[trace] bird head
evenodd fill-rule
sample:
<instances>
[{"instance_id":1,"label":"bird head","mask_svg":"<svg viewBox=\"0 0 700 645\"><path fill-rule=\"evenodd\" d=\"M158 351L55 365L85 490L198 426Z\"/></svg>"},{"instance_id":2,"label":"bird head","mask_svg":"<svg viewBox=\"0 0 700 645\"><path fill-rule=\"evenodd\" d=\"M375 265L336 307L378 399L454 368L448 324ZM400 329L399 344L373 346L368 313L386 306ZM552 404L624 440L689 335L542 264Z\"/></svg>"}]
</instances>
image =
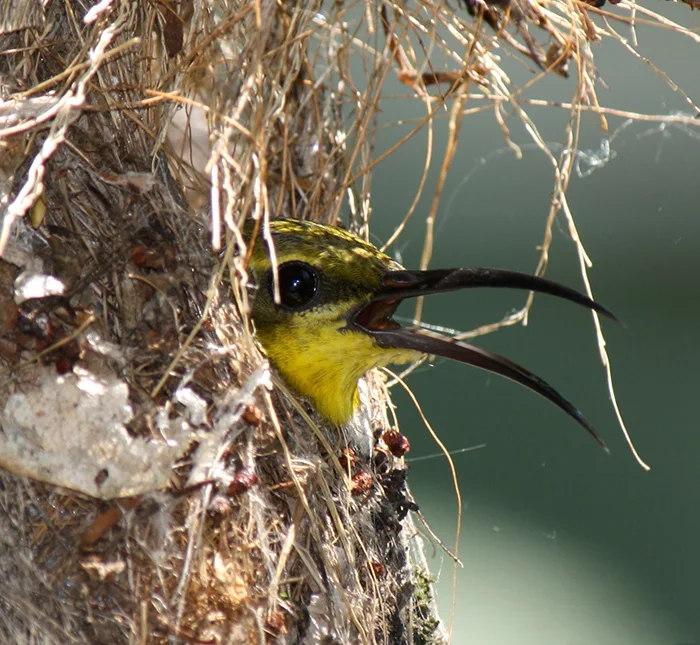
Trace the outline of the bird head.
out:
<instances>
[{"instance_id":1,"label":"bird head","mask_svg":"<svg viewBox=\"0 0 700 645\"><path fill-rule=\"evenodd\" d=\"M337 425L349 420L358 403L358 381L370 368L409 363L425 354L441 356L474 366L513 380L546 398L578 422L605 448L603 441L580 411L545 381L512 361L473 345L423 330L401 327L392 316L403 299L475 287L512 288L545 293L568 300L613 318L608 310L577 291L540 277L505 270L474 268L410 271L362 239L344 230L315 223L292 220L270 221L271 250L261 234L254 240L248 269L253 281L252 316L262 346L276 368L292 389L309 399L322 417ZM243 231L249 242L253 232L252 222Z\"/></svg>"}]
</instances>

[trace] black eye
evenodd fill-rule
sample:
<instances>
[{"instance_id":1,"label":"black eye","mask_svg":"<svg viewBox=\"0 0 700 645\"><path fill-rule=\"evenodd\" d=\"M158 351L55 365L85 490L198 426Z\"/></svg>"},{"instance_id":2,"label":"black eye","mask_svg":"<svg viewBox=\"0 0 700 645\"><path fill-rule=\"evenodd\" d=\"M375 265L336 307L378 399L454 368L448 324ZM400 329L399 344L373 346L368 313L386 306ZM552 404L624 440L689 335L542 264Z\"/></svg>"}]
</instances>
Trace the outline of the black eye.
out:
<instances>
[{"instance_id":1,"label":"black eye","mask_svg":"<svg viewBox=\"0 0 700 645\"><path fill-rule=\"evenodd\" d=\"M318 275L314 268L305 263L293 261L282 264L278 270L280 299L283 307L292 310L302 309L312 301L318 289ZM270 290L274 294L274 284L271 279Z\"/></svg>"}]
</instances>

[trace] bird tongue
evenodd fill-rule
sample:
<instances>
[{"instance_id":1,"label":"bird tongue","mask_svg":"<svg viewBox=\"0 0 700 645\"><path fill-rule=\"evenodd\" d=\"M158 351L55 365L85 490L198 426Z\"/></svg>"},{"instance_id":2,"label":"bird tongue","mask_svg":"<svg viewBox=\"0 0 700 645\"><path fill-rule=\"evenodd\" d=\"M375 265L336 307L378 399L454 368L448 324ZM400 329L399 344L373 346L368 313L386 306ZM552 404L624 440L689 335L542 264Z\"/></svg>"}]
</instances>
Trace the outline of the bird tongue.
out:
<instances>
[{"instance_id":1,"label":"bird tongue","mask_svg":"<svg viewBox=\"0 0 700 645\"><path fill-rule=\"evenodd\" d=\"M392 319L392 317L401 300L399 297L392 299L387 299L375 300L364 306L356 313L353 319L354 323L361 326L364 330L373 331L379 331L400 329L400 325Z\"/></svg>"}]
</instances>

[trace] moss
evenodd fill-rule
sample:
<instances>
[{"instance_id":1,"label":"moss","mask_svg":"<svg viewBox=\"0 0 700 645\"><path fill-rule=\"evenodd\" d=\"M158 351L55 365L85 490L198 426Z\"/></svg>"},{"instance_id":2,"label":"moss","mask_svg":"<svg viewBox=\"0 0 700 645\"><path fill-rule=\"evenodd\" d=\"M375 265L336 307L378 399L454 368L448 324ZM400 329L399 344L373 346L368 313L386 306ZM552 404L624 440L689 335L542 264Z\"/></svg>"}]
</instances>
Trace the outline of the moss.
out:
<instances>
[{"instance_id":1,"label":"moss","mask_svg":"<svg viewBox=\"0 0 700 645\"><path fill-rule=\"evenodd\" d=\"M432 586L436 579L423 569L417 567L414 571L412 613L413 640L416 645L436 645L443 642L442 633L435 606L435 601Z\"/></svg>"}]
</instances>

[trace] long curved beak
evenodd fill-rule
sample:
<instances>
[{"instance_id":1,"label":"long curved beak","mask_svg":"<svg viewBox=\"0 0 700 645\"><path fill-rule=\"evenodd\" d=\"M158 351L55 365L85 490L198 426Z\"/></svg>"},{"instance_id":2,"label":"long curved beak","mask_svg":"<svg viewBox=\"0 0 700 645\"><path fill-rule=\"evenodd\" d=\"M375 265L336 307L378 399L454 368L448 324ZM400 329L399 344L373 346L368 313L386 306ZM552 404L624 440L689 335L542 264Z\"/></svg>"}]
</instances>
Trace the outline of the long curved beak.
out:
<instances>
[{"instance_id":1,"label":"long curved beak","mask_svg":"<svg viewBox=\"0 0 700 645\"><path fill-rule=\"evenodd\" d=\"M380 287L368 302L356 311L349 321L349 325L371 335L380 347L408 349L426 354L440 356L471 365L513 380L547 399L577 421L608 452L605 443L582 413L570 402L545 381L528 370L501 356L465 342L459 342L433 332L403 328L391 317L401 301L407 298L428 295L469 288L482 287L520 289L553 295L573 302L593 310L614 320L618 320L610 311L581 293L552 281L532 275L496 269L469 268L422 271L390 271L384 277Z\"/></svg>"}]
</instances>

